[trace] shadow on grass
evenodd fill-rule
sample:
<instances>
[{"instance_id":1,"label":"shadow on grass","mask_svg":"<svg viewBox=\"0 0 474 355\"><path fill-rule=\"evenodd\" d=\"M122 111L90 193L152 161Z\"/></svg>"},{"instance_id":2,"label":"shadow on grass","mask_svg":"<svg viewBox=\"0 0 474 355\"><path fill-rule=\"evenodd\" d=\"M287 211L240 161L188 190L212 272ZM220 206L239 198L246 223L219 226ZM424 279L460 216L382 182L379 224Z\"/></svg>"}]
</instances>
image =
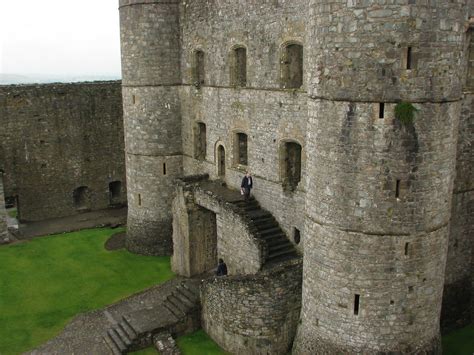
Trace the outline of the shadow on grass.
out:
<instances>
[{"instance_id":1,"label":"shadow on grass","mask_svg":"<svg viewBox=\"0 0 474 355\"><path fill-rule=\"evenodd\" d=\"M474 323L459 330L456 330L442 337L443 355L470 355L474 354Z\"/></svg>"}]
</instances>

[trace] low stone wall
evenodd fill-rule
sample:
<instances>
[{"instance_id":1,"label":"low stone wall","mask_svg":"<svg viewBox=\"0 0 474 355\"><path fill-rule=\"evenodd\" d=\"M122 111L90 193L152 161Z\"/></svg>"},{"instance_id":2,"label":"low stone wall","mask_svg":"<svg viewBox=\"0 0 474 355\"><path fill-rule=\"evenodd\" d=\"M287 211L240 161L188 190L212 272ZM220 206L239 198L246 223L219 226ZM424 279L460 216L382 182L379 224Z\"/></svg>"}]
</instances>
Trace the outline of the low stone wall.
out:
<instances>
[{"instance_id":1,"label":"low stone wall","mask_svg":"<svg viewBox=\"0 0 474 355\"><path fill-rule=\"evenodd\" d=\"M225 350L237 354L287 354L291 347L295 334L300 312L301 302L302 264L300 260L294 260L275 268L267 270L256 275L220 277L204 280L201 286L202 324L206 332Z\"/></svg>"}]
</instances>

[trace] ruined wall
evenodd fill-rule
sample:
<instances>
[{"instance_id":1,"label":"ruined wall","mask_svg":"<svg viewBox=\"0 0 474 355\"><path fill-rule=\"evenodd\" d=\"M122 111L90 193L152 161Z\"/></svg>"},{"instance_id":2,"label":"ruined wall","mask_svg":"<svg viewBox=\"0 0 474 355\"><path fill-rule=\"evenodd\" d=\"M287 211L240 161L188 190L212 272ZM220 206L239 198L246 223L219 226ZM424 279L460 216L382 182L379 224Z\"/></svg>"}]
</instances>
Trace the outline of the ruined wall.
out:
<instances>
[{"instance_id":1,"label":"ruined wall","mask_svg":"<svg viewBox=\"0 0 474 355\"><path fill-rule=\"evenodd\" d=\"M0 243L1 245L2 241L6 239L8 234L7 223L7 215L5 207L4 191L3 184L3 175L1 171L0 174Z\"/></svg>"},{"instance_id":2,"label":"ruined wall","mask_svg":"<svg viewBox=\"0 0 474 355\"><path fill-rule=\"evenodd\" d=\"M269 273L265 273L252 276L241 276L221 277L205 280L201 287L202 319L203 328L223 349L235 354L287 354L290 349L298 320L301 304L301 262L278 268Z\"/></svg>"},{"instance_id":3,"label":"ruined wall","mask_svg":"<svg viewBox=\"0 0 474 355\"><path fill-rule=\"evenodd\" d=\"M0 168L5 171L4 181L6 197L18 196L19 218L25 221L31 221L76 214L78 210L73 201L73 191L78 187L87 186L88 190L81 210L96 210L109 207L110 201L109 182L120 181L122 185L118 202L126 203L122 109L120 82L93 82L87 83L5 86L0 87Z\"/></svg>"},{"instance_id":4,"label":"ruined wall","mask_svg":"<svg viewBox=\"0 0 474 355\"><path fill-rule=\"evenodd\" d=\"M304 240L304 202L305 184L302 180L295 192L284 191L282 182L280 146L287 140L297 141L303 148L302 176L304 180L307 153L305 139L307 115L305 85L298 89L281 89L281 61L285 44L292 43L304 44L305 20L302 15L307 5L306 1L217 1L182 2L180 22L182 33L181 67L183 86L181 90L183 125L182 132L185 174L208 172L212 179L217 177L217 145L223 144L226 156L226 173L225 180L229 186L238 188L247 167L253 173L255 186L253 192L263 208L272 211L281 226L291 235L293 227L298 227ZM231 83L231 51L237 46L244 46L247 52L247 74L246 87L235 88ZM194 131L198 121L207 125L207 153L204 161L194 160ZM248 134L248 167L236 164L236 151L235 136L238 131ZM193 84L193 52L198 49L204 51L204 84L198 89ZM296 247L301 248L302 243Z\"/></svg>"}]
</instances>

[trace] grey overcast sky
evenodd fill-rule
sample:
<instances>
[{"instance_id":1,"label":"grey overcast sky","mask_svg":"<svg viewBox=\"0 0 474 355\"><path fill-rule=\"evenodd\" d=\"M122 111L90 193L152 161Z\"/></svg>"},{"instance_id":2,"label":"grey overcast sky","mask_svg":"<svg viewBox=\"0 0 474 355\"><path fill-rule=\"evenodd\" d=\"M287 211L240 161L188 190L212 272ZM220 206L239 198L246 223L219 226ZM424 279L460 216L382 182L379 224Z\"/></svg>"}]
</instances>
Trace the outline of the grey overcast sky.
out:
<instances>
[{"instance_id":1,"label":"grey overcast sky","mask_svg":"<svg viewBox=\"0 0 474 355\"><path fill-rule=\"evenodd\" d=\"M120 54L118 0L0 0L0 73L25 75L29 74L78 76L83 75L105 75L120 76Z\"/></svg>"}]
</instances>

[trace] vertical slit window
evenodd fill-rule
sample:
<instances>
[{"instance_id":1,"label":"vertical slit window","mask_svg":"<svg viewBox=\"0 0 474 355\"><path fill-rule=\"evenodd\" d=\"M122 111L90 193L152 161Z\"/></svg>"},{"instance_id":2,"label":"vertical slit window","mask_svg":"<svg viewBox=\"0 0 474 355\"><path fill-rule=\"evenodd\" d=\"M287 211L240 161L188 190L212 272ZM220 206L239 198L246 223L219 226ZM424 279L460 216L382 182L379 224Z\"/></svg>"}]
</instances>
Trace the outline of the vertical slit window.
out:
<instances>
[{"instance_id":1,"label":"vertical slit window","mask_svg":"<svg viewBox=\"0 0 474 355\"><path fill-rule=\"evenodd\" d=\"M166 175L167 173L166 167L166 163L163 163L163 175Z\"/></svg>"},{"instance_id":2,"label":"vertical slit window","mask_svg":"<svg viewBox=\"0 0 474 355\"><path fill-rule=\"evenodd\" d=\"M404 250L404 254L405 256L408 255L409 248L409 244L407 241L405 244Z\"/></svg>"},{"instance_id":3,"label":"vertical slit window","mask_svg":"<svg viewBox=\"0 0 474 355\"><path fill-rule=\"evenodd\" d=\"M237 133L237 163L241 165L248 165L248 153L247 140L248 142L247 136L245 133Z\"/></svg>"},{"instance_id":4,"label":"vertical slit window","mask_svg":"<svg viewBox=\"0 0 474 355\"><path fill-rule=\"evenodd\" d=\"M194 78L193 78L195 86L200 86L204 84L205 82L205 68L204 64L205 58L204 52L200 50L199 50L194 53Z\"/></svg>"},{"instance_id":5,"label":"vertical slit window","mask_svg":"<svg viewBox=\"0 0 474 355\"><path fill-rule=\"evenodd\" d=\"M135 106L136 102L136 96L134 95L132 95L132 102Z\"/></svg>"},{"instance_id":6,"label":"vertical slit window","mask_svg":"<svg viewBox=\"0 0 474 355\"><path fill-rule=\"evenodd\" d=\"M142 205L141 194L138 194L138 206L141 206Z\"/></svg>"},{"instance_id":7,"label":"vertical slit window","mask_svg":"<svg viewBox=\"0 0 474 355\"><path fill-rule=\"evenodd\" d=\"M379 103L379 118L382 118L380 119L384 118L385 104L383 103Z\"/></svg>"},{"instance_id":8,"label":"vertical slit window","mask_svg":"<svg viewBox=\"0 0 474 355\"><path fill-rule=\"evenodd\" d=\"M406 51L406 69L410 70L410 68L411 70L413 65L412 60L412 47L408 47Z\"/></svg>"},{"instance_id":9,"label":"vertical slit window","mask_svg":"<svg viewBox=\"0 0 474 355\"><path fill-rule=\"evenodd\" d=\"M354 301L354 315L358 315L359 314L360 296L359 294L355 294Z\"/></svg>"},{"instance_id":10,"label":"vertical slit window","mask_svg":"<svg viewBox=\"0 0 474 355\"><path fill-rule=\"evenodd\" d=\"M241 87L245 87L247 82L247 60L246 48L241 47L233 50L232 62L231 71L231 75L232 85Z\"/></svg>"},{"instance_id":11,"label":"vertical slit window","mask_svg":"<svg viewBox=\"0 0 474 355\"><path fill-rule=\"evenodd\" d=\"M292 142L286 142L284 146L283 157L283 183L285 188L291 191L295 191L301 179L301 159L302 147L298 143Z\"/></svg>"},{"instance_id":12,"label":"vertical slit window","mask_svg":"<svg viewBox=\"0 0 474 355\"><path fill-rule=\"evenodd\" d=\"M206 134L206 124L199 122L196 127L195 144L195 158L199 160L205 160L206 156L207 141Z\"/></svg>"},{"instance_id":13,"label":"vertical slit window","mask_svg":"<svg viewBox=\"0 0 474 355\"><path fill-rule=\"evenodd\" d=\"M401 180L399 179L397 179L396 182L395 197L398 199L400 196L400 186Z\"/></svg>"}]
</instances>

